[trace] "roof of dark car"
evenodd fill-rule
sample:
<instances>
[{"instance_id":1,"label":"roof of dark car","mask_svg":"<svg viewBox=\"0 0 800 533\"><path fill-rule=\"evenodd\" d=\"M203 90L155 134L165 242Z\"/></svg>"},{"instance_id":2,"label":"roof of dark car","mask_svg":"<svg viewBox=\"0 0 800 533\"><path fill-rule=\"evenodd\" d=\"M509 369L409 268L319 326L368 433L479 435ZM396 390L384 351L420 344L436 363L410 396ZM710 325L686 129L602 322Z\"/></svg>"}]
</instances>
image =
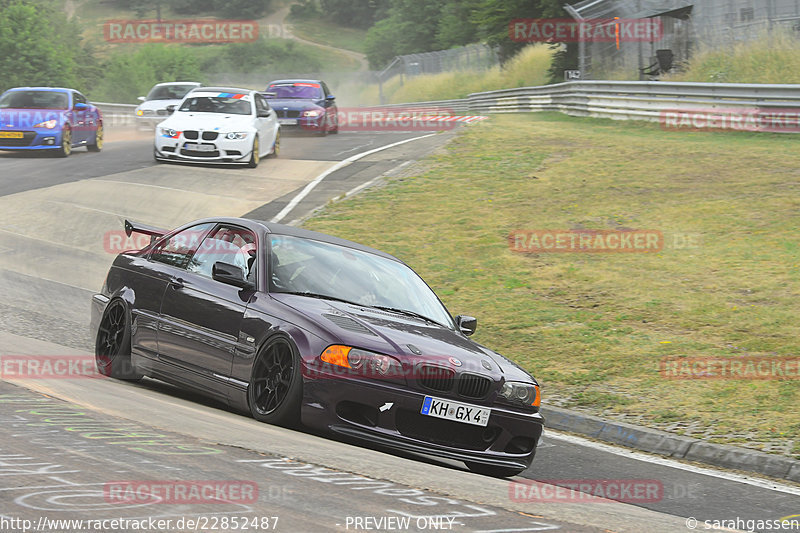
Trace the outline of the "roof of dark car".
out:
<instances>
[{"instance_id":1,"label":"roof of dark car","mask_svg":"<svg viewBox=\"0 0 800 533\"><path fill-rule=\"evenodd\" d=\"M267 86L280 83L312 83L321 84L322 82L321 80L307 79L282 79L278 80L274 80L268 83Z\"/></svg>"},{"instance_id":2,"label":"roof of dark car","mask_svg":"<svg viewBox=\"0 0 800 533\"><path fill-rule=\"evenodd\" d=\"M265 227L268 233L306 238L337 245L344 246L366 252L397 261L402 263L402 261L394 256L385 252L351 241L330 235L305 229L287 225L251 219L246 219Z\"/></svg>"}]
</instances>

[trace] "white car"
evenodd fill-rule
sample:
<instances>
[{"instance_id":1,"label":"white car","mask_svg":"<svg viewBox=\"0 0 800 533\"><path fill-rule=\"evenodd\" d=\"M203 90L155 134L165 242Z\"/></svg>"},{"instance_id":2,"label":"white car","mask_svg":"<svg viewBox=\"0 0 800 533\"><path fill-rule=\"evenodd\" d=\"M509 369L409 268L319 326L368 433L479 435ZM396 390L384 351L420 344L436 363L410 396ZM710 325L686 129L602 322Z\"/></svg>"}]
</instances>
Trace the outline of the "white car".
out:
<instances>
[{"instance_id":1,"label":"white car","mask_svg":"<svg viewBox=\"0 0 800 533\"><path fill-rule=\"evenodd\" d=\"M173 160L207 163L231 163L246 164L252 168L256 167L263 156L270 155L277 156L280 148L280 128L276 113L272 110L264 97L255 90L234 88L202 87L191 91L169 117L157 126L154 144L154 157L156 161Z\"/></svg>"},{"instance_id":2,"label":"white car","mask_svg":"<svg viewBox=\"0 0 800 533\"><path fill-rule=\"evenodd\" d=\"M168 82L155 85L146 96L140 96L138 99L143 102L137 106L135 110L136 125L139 130L153 131L160 122L166 119L169 114L167 110L168 106L177 106L189 92L203 84L196 82Z\"/></svg>"}]
</instances>

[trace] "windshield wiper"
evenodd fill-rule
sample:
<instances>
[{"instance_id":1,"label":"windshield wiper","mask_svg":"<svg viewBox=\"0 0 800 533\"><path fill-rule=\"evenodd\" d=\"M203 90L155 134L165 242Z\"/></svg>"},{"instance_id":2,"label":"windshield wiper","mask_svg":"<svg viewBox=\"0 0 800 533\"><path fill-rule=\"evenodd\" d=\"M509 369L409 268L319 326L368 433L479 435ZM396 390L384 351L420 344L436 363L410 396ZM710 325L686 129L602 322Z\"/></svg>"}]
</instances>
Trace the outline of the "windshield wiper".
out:
<instances>
[{"instance_id":1,"label":"windshield wiper","mask_svg":"<svg viewBox=\"0 0 800 533\"><path fill-rule=\"evenodd\" d=\"M361 306L361 304L333 296L326 295L308 292L306 291L276 291L275 294L287 294L303 296L314 298L321 299L331 300L358 306Z\"/></svg>"},{"instance_id":2,"label":"windshield wiper","mask_svg":"<svg viewBox=\"0 0 800 533\"><path fill-rule=\"evenodd\" d=\"M418 313L408 310L390 307L374 305L369 305L365 307L369 307L385 311L393 312L399 314L417 318L424 320L427 322L440 326L444 326L436 321L430 318Z\"/></svg>"}]
</instances>

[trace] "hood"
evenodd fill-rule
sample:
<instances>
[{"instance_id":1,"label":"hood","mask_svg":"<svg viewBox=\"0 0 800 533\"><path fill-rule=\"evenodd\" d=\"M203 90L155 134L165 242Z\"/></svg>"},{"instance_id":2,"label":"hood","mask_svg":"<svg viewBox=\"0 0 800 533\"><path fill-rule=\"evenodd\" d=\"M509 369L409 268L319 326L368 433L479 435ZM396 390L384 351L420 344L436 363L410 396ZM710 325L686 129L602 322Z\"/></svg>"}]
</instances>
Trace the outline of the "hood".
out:
<instances>
[{"instance_id":1,"label":"hood","mask_svg":"<svg viewBox=\"0 0 800 533\"><path fill-rule=\"evenodd\" d=\"M218 131L224 132L236 129L252 130L252 116L231 114L198 112L182 112L176 111L159 125L180 131L189 130Z\"/></svg>"},{"instance_id":2,"label":"hood","mask_svg":"<svg viewBox=\"0 0 800 533\"><path fill-rule=\"evenodd\" d=\"M39 123L51 120L56 120L59 125L64 121L70 110L44 109L34 109L26 108L22 109L10 108L4 108L0 110L0 129L9 128L30 128Z\"/></svg>"},{"instance_id":3,"label":"hood","mask_svg":"<svg viewBox=\"0 0 800 533\"><path fill-rule=\"evenodd\" d=\"M463 336L454 330L422 320L387 311L351 304L287 294L273 293L272 297L288 306L326 330L330 335L331 344L338 343L398 357L404 365L427 361L445 366L458 367L460 371L471 371L482 374L503 375L506 380L530 381L529 374L504 357Z\"/></svg>"},{"instance_id":4,"label":"hood","mask_svg":"<svg viewBox=\"0 0 800 533\"><path fill-rule=\"evenodd\" d=\"M267 99L267 101L272 108L278 110L282 110L287 107L290 110L301 110L316 107L323 107L321 100L305 99L297 99L294 98L290 99Z\"/></svg>"},{"instance_id":5,"label":"hood","mask_svg":"<svg viewBox=\"0 0 800 533\"><path fill-rule=\"evenodd\" d=\"M178 106L184 99L166 99L162 100L158 100L150 100L140 103L137 107L137 109L144 110L151 110L155 111L160 110L166 110L167 106L173 105Z\"/></svg>"}]
</instances>

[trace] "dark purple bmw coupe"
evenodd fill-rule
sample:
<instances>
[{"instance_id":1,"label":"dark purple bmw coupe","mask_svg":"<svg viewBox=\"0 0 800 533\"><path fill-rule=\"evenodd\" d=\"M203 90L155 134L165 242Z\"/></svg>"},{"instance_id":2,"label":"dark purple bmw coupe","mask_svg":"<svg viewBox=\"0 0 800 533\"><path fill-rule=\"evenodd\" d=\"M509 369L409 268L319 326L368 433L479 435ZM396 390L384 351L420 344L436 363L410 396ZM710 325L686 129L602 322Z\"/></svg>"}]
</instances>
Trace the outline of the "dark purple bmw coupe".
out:
<instances>
[{"instance_id":1,"label":"dark purple bmw coupe","mask_svg":"<svg viewBox=\"0 0 800 533\"><path fill-rule=\"evenodd\" d=\"M201 219L170 232L125 221L127 234L151 235L150 245L117 255L100 293L92 298L92 327L96 334L96 361L102 374L131 381L146 376L193 388L267 423L286 425L301 424L381 446L460 460L475 472L504 477L519 474L532 463L543 426L538 382L514 363L468 338L476 328L476 319L465 316L452 317L436 295L414 271L392 255L349 241L294 227L244 219Z\"/></svg>"}]
</instances>

